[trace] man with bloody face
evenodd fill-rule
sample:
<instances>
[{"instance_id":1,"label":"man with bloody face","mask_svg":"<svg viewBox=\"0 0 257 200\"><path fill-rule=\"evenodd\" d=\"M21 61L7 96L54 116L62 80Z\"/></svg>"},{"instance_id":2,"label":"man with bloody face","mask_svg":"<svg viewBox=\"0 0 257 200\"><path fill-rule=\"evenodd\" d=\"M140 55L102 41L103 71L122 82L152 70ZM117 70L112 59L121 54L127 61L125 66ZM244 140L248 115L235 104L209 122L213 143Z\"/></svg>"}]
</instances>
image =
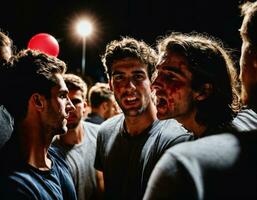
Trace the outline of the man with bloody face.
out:
<instances>
[{"instance_id":1,"label":"man with bloody face","mask_svg":"<svg viewBox=\"0 0 257 200\"><path fill-rule=\"evenodd\" d=\"M143 200L188 199L206 200L209 199L256 199L257 195L257 183L256 174L257 154L256 150L257 144L256 118L257 104L256 98L257 86L257 53L256 49L257 39L257 2L252 3L248 2L242 5L242 13L244 17L240 32L242 39L242 45L240 63L241 97L245 107L239 113L232 123L237 130L216 134L193 141L180 144L167 150L156 165L151 175ZM158 76L154 84L157 91L158 101L158 116L162 118L174 117L188 128L191 128L186 122L190 121L199 126L199 122L204 123L203 130L218 124L222 125L229 121L230 117L228 106L231 98L231 91L228 82L234 80L225 73L217 73L229 71L227 66L215 64L213 55L220 56L222 61L222 51L215 51L213 42L193 36L180 35L174 34L160 42L159 47L160 52L165 52L167 56L161 58L158 67ZM213 95L206 96L206 91L202 97L199 92L199 85L212 91ZM179 107L186 98L191 99L191 104L187 103L183 110ZM202 65L194 65L201 60L200 54L205 55L201 58L209 62ZM205 79L195 75L196 68L202 75L206 74ZM192 111L194 117L186 116L186 111ZM180 47L179 55L185 58L179 60L178 55L174 56ZM209 113L205 118L199 118L200 114ZM206 131L202 133L199 132L198 136L206 136ZM191 77L186 75L186 71L190 71ZM213 124L206 123L212 118ZM170 81L166 80L169 73ZM191 87L185 86L191 82ZM188 94L184 93L187 88ZM210 67L214 67L211 72Z\"/></svg>"},{"instance_id":2,"label":"man with bloody face","mask_svg":"<svg viewBox=\"0 0 257 200\"><path fill-rule=\"evenodd\" d=\"M162 39L158 42L159 58L157 69L158 74L151 87L155 89L157 98L157 115L159 119L166 119L173 118L182 124L188 130L193 132L196 136L201 137L211 133L213 131L227 126L233 118L235 112L239 106L235 87L236 73L233 64L227 52L222 47L222 45L206 36L194 34L188 34L174 33Z\"/></svg>"},{"instance_id":3,"label":"man with bloody face","mask_svg":"<svg viewBox=\"0 0 257 200\"><path fill-rule=\"evenodd\" d=\"M116 116L102 123L97 136L97 149L96 153L95 168L104 176L104 194L106 199L142 199L148 180L154 166L166 149L178 143L191 139L191 135L178 123L174 120L167 120L159 121L156 116L156 111L151 90L151 78L155 68L156 58L154 50L143 41L138 41L132 38L127 37L120 40L116 40L107 45L105 53L102 60L109 78L110 87L113 91L116 100L123 113Z\"/></svg>"}]
</instances>

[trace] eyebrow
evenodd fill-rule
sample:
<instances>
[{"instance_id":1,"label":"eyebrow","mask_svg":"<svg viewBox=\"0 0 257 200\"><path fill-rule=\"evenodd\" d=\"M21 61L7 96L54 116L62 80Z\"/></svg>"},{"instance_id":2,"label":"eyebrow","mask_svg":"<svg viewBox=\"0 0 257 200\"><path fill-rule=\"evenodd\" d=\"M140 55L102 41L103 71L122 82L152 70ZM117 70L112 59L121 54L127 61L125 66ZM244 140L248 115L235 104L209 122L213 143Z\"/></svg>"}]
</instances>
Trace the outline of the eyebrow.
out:
<instances>
[{"instance_id":1,"label":"eyebrow","mask_svg":"<svg viewBox=\"0 0 257 200\"><path fill-rule=\"evenodd\" d=\"M132 74L144 74L146 73L142 70L136 70L132 71ZM111 74L113 75L117 75L118 73L118 75L122 74L126 74L124 73L126 72L116 71Z\"/></svg>"},{"instance_id":2,"label":"eyebrow","mask_svg":"<svg viewBox=\"0 0 257 200\"><path fill-rule=\"evenodd\" d=\"M61 94L65 94L63 93L68 94L69 92L69 90L67 89L60 89L58 93Z\"/></svg>"},{"instance_id":3,"label":"eyebrow","mask_svg":"<svg viewBox=\"0 0 257 200\"><path fill-rule=\"evenodd\" d=\"M186 76L185 75L181 70L181 69L176 66L170 66L166 65L168 66L162 66L161 69L164 70L177 73L178 74L182 76ZM157 67L158 71L160 68L161 67Z\"/></svg>"}]
</instances>

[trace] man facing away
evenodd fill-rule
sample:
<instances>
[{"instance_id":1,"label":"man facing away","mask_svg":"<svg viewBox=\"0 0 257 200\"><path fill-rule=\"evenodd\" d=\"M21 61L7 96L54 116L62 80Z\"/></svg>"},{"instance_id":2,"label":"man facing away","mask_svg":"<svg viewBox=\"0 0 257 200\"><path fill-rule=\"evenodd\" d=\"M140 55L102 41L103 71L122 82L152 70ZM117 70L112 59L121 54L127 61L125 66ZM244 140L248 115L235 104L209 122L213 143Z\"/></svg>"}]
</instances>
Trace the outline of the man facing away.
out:
<instances>
[{"instance_id":1,"label":"man facing away","mask_svg":"<svg viewBox=\"0 0 257 200\"><path fill-rule=\"evenodd\" d=\"M67 162L72 176L77 194L78 199L83 200L95 199L99 196L97 194L96 175L96 171L94 168L94 163L96 147L96 138L99 127L98 125L87 122L84 122L83 117L86 110L87 105L86 100L87 90L87 86L85 82L78 76L74 74L64 74L64 80L69 90L68 96L75 107L75 110L71 111L69 115L67 124L68 130L67 134L57 136L52 145L57 148L57 150L64 158Z\"/></svg>"},{"instance_id":2,"label":"man facing away","mask_svg":"<svg viewBox=\"0 0 257 200\"><path fill-rule=\"evenodd\" d=\"M196 141L181 144L169 149L163 156L157 164L150 178L147 190L145 194L144 200L155 199L200 199L256 199L257 195L257 176L256 172L257 164L257 126L254 127L252 122L251 126L245 125L242 130L250 127L253 131L227 133L215 135L203 138ZM240 32L243 41L240 62L240 78L242 83L241 96L243 103L254 112L252 116L256 116L257 106L257 74L256 45L257 39L256 35L257 31L257 2L252 3L247 3L242 6L242 12L244 17ZM256 119L251 120L256 122Z\"/></svg>"},{"instance_id":3,"label":"man facing away","mask_svg":"<svg viewBox=\"0 0 257 200\"><path fill-rule=\"evenodd\" d=\"M11 59L11 62L0 69L1 91L5 94L0 100L14 118L15 123L14 127L14 131L11 138L1 151L1 159L5 161L1 164L0 177L0 189L1 199L70 199L76 199L76 195L73 183L65 161L59 157L55 151L49 147L54 136L58 134L65 134L67 131L67 121L70 111L75 109L68 96L68 90L62 76L66 69L65 63L54 57L32 50L23 50Z\"/></svg>"},{"instance_id":4,"label":"man facing away","mask_svg":"<svg viewBox=\"0 0 257 200\"><path fill-rule=\"evenodd\" d=\"M97 124L101 124L103 122L107 119L119 113L119 109L114 97L114 95L109 86L107 83L103 83L97 82L95 85L90 88L88 95L89 105L91 109L91 112L90 112L85 120L86 121Z\"/></svg>"},{"instance_id":5,"label":"man facing away","mask_svg":"<svg viewBox=\"0 0 257 200\"><path fill-rule=\"evenodd\" d=\"M191 135L174 120L161 121L157 120L156 111L150 86L151 86L150 80L155 69L156 57L154 50L143 41L138 41L129 37L124 37L119 40L115 40L107 45L105 53L102 58L102 61L109 78L110 87L113 91L116 100L123 113L113 117L102 123L97 138L97 148L95 164L95 168L104 174L105 199L142 199L147 182L153 168L156 163L166 149L180 142L191 139Z\"/></svg>"}]
</instances>

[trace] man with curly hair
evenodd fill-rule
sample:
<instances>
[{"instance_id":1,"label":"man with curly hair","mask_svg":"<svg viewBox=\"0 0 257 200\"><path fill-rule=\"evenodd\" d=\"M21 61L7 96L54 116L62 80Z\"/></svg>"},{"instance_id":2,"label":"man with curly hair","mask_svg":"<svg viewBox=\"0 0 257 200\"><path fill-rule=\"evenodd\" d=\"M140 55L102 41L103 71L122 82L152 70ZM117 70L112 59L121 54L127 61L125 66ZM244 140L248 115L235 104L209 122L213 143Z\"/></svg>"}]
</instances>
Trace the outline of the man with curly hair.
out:
<instances>
[{"instance_id":1,"label":"man with curly hair","mask_svg":"<svg viewBox=\"0 0 257 200\"><path fill-rule=\"evenodd\" d=\"M129 37L125 37L120 40L116 40L107 45L105 53L102 58L109 80L110 87L123 113L115 116L108 120L102 123L97 138L97 148L95 164L95 168L99 171L103 173L105 192L104 194L106 199L142 199L148 180L154 166L166 149L178 143L191 139L191 135L174 120L159 121L156 116L156 109L151 91L151 81L152 75L155 69L156 59L155 51L148 45L144 42Z\"/></svg>"}]
</instances>

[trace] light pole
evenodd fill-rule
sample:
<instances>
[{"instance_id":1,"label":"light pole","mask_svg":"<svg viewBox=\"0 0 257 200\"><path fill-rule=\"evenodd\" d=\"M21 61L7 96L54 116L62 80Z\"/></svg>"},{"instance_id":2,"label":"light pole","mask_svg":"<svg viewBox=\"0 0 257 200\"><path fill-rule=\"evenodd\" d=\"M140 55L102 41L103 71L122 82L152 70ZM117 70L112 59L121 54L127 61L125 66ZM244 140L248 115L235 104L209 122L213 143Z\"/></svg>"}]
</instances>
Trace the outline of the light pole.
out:
<instances>
[{"instance_id":1,"label":"light pole","mask_svg":"<svg viewBox=\"0 0 257 200\"><path fill-rule=\"evenodd\" d=\"M82 76L86 75L85 74L86 62L86 37L90 35L92 32L92 26L90 22L86 20L82 20L78 22L76 28L78 33L82 38L82 67L81 65L82 69Z\"/></svg>"}]
</instances>

